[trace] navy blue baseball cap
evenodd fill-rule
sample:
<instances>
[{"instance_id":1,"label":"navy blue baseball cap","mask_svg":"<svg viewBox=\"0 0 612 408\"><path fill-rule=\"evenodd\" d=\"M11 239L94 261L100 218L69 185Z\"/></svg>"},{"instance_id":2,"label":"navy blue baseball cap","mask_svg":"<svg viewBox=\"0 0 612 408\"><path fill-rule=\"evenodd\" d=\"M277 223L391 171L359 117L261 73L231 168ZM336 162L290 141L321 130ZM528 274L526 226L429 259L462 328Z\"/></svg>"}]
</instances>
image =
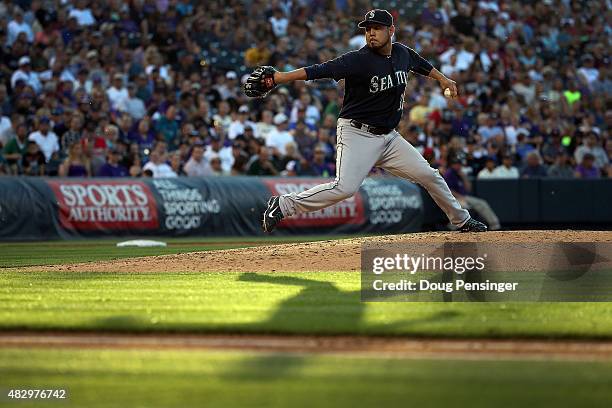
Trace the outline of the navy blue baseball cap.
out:
<instances>
[{"instance_id":1,"label":"navy blue baseball cap","mask_svg":"<svg viewBox=\"0 0 612 408\"><path fill-rule=\"evenodd\" d=\"M391 14L387 10L379 9L374 9L365 14L363 21L359 22L358 27L363 29L369 25L378 24L385 26L393 26L393 18Z\"/></svg>"}]
</instances>

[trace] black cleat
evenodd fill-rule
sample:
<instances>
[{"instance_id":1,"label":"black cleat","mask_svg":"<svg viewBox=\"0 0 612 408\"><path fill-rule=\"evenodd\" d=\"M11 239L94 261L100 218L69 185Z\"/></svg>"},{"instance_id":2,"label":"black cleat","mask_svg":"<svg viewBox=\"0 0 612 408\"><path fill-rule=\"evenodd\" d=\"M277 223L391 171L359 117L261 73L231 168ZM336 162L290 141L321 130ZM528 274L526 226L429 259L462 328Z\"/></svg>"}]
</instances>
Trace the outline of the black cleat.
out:
<instances>
[{"instance_id":1,"label":"black cleat","mask_svg":"<svg viewBox=\"0 0 612 408\"><path fill-rule=\"evenodd\" d=\"M488 229L486 225L472 218L470 218L460 229L461 232L486 232Z\"/></svg>"},{"instance_id":2,"label":"black cleat","mask_svg":"<svg viewBox=\"0 0 612 408\"><path fill-rule=\"evenodd\" d=\"M274 230L276 226L284 217L281 211L279 203L279 196L272 196L268 201L267 205L267 209L263 212L262 228L266 233L270 233Z\"/></svg>"}]
</instances>

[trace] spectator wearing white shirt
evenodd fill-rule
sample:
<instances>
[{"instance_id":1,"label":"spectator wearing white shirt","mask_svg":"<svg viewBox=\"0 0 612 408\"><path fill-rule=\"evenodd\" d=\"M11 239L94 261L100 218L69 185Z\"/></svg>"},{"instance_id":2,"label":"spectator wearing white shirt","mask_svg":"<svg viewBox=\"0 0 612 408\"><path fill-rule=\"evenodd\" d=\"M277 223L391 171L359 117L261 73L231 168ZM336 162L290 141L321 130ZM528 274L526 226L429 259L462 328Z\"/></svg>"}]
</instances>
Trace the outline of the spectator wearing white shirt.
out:
<instances>
[{"instance_id":1,"label":"spectator wearing white shirt","mask_svg":"<svg viewBox=\"0 0 612 408\"><path fill-rule=\"evenodd\" d=\"M504 155L502 158L502 165L497 167L493 172L493 178L500 179L519 179L519 172L517 168L513 166L513 161L512 156L508 155Z\"/></svg>"},{"instance_id":2,"label":"spectator wearing white shirt","mask_svg":"<svg viewBox=\"0 0 612 408\"><path fill-rule=\"evenodd\" d=\"M24 21L23 13L21 9L17 8L14 14L14 19L9 22L7 28L8 32L7 41L7 45L11 46L22 32L26 34L27 42L32 43L34 39L33 31L31 27L28 23Z\"/></svg>"},{"instance_id":3,"label":"spectator wearing white shirt","mask_svg":"<svg viewBox=\"0 0 612 408\"><path fill-rule=\"evenodd\" d=\"M69 17L74 17L77 21L80 26L90 26L96 23L95 17L94 17L90 8L87 8L88 2L87 0L77 0L75 7L69 12Z\"/></svg>"},{"instance_id":4,"label":"spectator wearing white shirt","mask_svg":"<svg viewBox=\"0 0 612 408\"><path fill-rule=\"evenodd\" d=\"M451 54L448 62L442 65L440 70L444 75L448 77L452 77L455 73L459 71L459 70L457 66L457 55L455 54Z\"/></svg>"},{"instance_id":5,"label":"spectator wearing white shirt","mask_svg":"<svg viewBox=\"0 0 612 408\"><path fill-rule=\"evenodd\" d=\"M28 136L28 140L36 142L44 156L46 161L49 162L50 159L54 152L60 151L59 145L59 141L57 135L52 131L50 131L50 120L46 117L42 117L39 121L39 130L33 132Z\"/></svg>"},{"instance_id":6,"label":"spectator wearing white shirt","mask_svg":"<svg viewBox=\"0 0 612 408\"><path fill-rule=\"evenodd\" d=\"M269 22L272 28L272 30L276 38L283 37L287 35L287 30L289 22L286 16L285 16L280 8L274 8L273 16L269 18Z\"/></svg>"},{"instance_id":7,"label":"spectator wearing white shirt","mask_svg":"<svg viewBox=\"0 0 612 408\"><path fill-rule=\"evenodd\" d=\"M184 170L187 175L191 177L203 177L213 175L212 169L209 164L204 157L204 146L201 144L197 144L193 147L190 158L184 166Z\"/></svg>"},{"instance_id":8,"label":"spectator wearing white shirt","mask_svg":"<svg viewBox=\"0 0 612 408\"><path fill-rule=\"evenodd\" d=\"M316 105L312 103L312 98L309 92L304 89L301 93L299 99L295 101L290 116L290 120L292 123L296 123L298 118L298 110L301 108L305 110L305 123L310 126L315 126L319 122L321 118L320 109Z\"/></svg>"},{"instance_id":9,"label":"spectator wearing white shirt","mask_svg":"<svg viewBox=\"0 0 612 408\"><path fill-rule=\"evenodd\" d=\"M243 134L246 126L250 126L251 128L255 129L255 125L252 121L248 120L249 108L245 105L241 105L238 110L238 116L236 120L232 121L229 127L228 132L228 136L230 140L235 139L237 135ZM257 133L254 134L257 136Z\"/></svg>"},{"instance_id":10,"label":"spectator wearing white shirt","mask_svg":"<svg viewBox=\"0 0 612 408\"><path fill-rule=\"evenodd\" d=\"M218 123L224 130L226 132L227 132L232 121L230 113L231 108L227 101L219 101L217 113L213 115L213 121Z\"/></svg>"},{"instance_id":11,"label":"spectator wearing white shirt","mask_svg":"<svg viewBox=\"0 0 612 408\"><path fill-rule=\"evenodd\" d=\"M485 163L485 167L478 173L477 178L478 179L488 179L495 178L494 174L495 166L495 161L491 158L487 158L487 159Z\"/></svg>"},{"instance_id":12,"label":"spectator wearing white shirt","mask_svg":"<svg viewBox=\"0 0 612 408\"><path fill-rule=\"evenodd\" d=\"M113 77L112 85L106 92L110 102L113 109L118 110L127 111L127 103L129 99L129 94L123 83L123 75L117 72Z\"/></svg>"},{"instance_id":13,"label":"spectator wearing white shirt","mask_svg":"<svg viewBox=\"0 0 612 408\"><path fill-rule=\"evenodd\" d=\"M514 115L510 120L510 124L504 127L504 131L506 138L506 143L511 146L516 145L518 140L518 135L521 134L528 136L529 132L526 128L520 125L519 120L519 115Z\"/></svg>"},{"instance_id":14,"label":"spectator wearing white shirt","mask_svg":"<svg viewBox=\"0 0 612 408\"><path fill-rule=\"evenodd\" d=\"M286 115L282 113L280 113L274 116L274 124L276 125L276 129L269 134L266 142L266 146L270 147L277 150L283 157L286 153L286 145L291 142L295 142L292 134L287 130L288 126L288 119Z\"/></svg>"},{"instance_id":15,"label":"spectator wearing white shirt","mask_svg":"<svg viewBox=\"0 0 612 408\"><path fill-rule=\"evenodd\" d=\"M158 149L153 149L150 155L150 159L143 168L143 171L149 170L152 172L153 178L174 178L179 176L176 173L168 163L166 163L167 154L164 150Z\"/></svg>"},{"instance_id":16,"label":"spectator wearing white shirt","mask_svg":"<svg viewBox=\"0 0 612 408\"><path fill-rule=\"evenodd\" d=\"M593 82L597 81L599 77L599 73L598 69L594 67L594 60L592 54L586 54L582 59L583 62L582 67L578 68L578 73L581 77L583 81L587 85L592 89Z\"/></svg>"},{"instance_id":17,"label":"spectator wearing white shirt","mask_svg":"<svg viewBox=\"0 0 612 408\"><path fill-rule=\"evenodd\" d=\"M11 77L11 87L15 88L17 81L22 80L26 83L24 84L31 86L38 95L42 91L42 86L37 73L31 71L30 58L26 56L22 56L18 61L19 69L15 71Z\"/></svg>"},{"instance_id":18,"label":"spectator wearing white shirt","mask_svg":"<svg viewBox=\"0 0 612 408\"><path fill-rule=\"evenodd\" d=\"M204 154L205 159L208 164L212 158L212 157L217 156L221 159L221 163L223 171L229 173L234 163L234 158L231 147L223 147L221 142L221 138L216 134L210 134L210 144L207 148Z\"/></svg>"},{"instance_id":19,"label":"spectator wearing white shirt","mask_svg":"<svg viewBox=\"0 0 612 408\"><path fill-rule=\"evenodd\" d=\"M5 146L10 140L13 136L14 130L13 132L12 123L9 117L3 115L0 118L0 146Z\"/></svg>"},{"instance_id":20,"label":"spectator wearing white shirt","mask_svg":"<svg viewBox=\"0 0 612 408\"><path fill-rule=\"evenodd\" d=\"M258 123L257 121L254 131L258 136L258 137L262 138L266 141L272 131L277 130L273 123L273 112L269 110L264 110L261 115L261 119Z\"/></svg>"},{"instance_id":21,"label":"spectator wearing white shirt","mask_svg":"<svg viewBox=\"0 0 612 408\"><path fill-rule=\"evenodd\" d=\"M456 63L452 65L459 71L464 71L468 70L471 65L474 61L475 57L474 53L471 52L465 48L464 42L460 42L456 47L452 47L440 55L440 61L444 64L450 63L452 55L456 55Z\"/></svg>"}]
</instances>

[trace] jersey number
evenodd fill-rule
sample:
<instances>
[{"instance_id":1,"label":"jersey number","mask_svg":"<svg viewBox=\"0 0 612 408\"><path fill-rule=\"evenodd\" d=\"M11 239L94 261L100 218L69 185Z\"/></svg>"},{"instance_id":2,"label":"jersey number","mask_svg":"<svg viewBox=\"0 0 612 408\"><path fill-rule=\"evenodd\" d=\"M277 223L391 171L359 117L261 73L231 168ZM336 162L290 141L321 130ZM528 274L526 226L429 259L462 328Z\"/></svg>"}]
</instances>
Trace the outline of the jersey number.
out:
<instances>
[{"instance_id":1,"label":"jersey number","mask_svg":"<svg viewBox=\"0 0 612 408\"><path fill-rule=\"evenodd\" d=\"M398 110L398 111L402 111L404 103L404 94L402 94L400 100L400 104Z\"/></svg>"}]
</instances>

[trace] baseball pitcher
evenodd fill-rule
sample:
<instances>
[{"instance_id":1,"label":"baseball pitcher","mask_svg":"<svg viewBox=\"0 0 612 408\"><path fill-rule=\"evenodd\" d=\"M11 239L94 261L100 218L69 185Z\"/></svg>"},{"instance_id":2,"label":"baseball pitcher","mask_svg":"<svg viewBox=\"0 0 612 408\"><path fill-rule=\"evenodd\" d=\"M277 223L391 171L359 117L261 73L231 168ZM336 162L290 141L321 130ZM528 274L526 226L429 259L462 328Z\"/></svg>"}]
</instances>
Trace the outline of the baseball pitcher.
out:
<instances>
[{"instance_id":1,"label":"baseball pitcher","mask_svg":"<svg viewBox=\"0 0 612 408\"><path fill-rule=\"evenodd\" d=\"M270 234L283 218L324 208L350 197L357 191L373 166L381 167L392 174L422 185L455 226L463 232L482 232L487 230L486 226L470 217L469 212L460 205L437 170L432 168L416 149L395 130L402 116L405 87L411 72L437 80L449 98L457 98L457 88L454 81L446 77L412 49L400 43L391 41L395 31L392 15L385 10L375 9L368 12L358 26L364 28L367 45L359 50L350 52L329 61L288 72L279 72L268 66L259 67L253 72L244 85L244 93L250 97L264 97L279 84L300 80L311 80L331 78L337 81L345 79L345 92L343 106L337 124L337 136L336 177L333 182L319 185L298 194L294 193L271 197L263 214L262 228Z\"/></svg>"}]
</instances>

